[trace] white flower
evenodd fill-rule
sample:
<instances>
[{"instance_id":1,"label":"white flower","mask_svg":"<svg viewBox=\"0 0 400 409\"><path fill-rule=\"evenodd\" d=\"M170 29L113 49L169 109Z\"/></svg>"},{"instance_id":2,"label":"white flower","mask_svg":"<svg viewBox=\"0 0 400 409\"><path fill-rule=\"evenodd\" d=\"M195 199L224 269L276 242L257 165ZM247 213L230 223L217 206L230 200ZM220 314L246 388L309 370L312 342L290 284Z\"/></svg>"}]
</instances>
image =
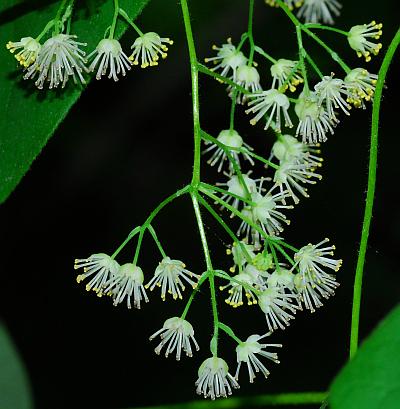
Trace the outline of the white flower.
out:
<instances>
[{"instance_id":1,"label":"white flower","mask_svg":"<svg viewBox=\"0 0 400 409\"><path fill-rule=\"evenodd\" d=\"M260 76L256 68L246 65L242 65L237 68L236 77L236 82L234 78L231 79L239 85L248 91L254 93L262 91L262 88L260 84ZM237 103L244 104L250 96L237 92ZM228 87L230 97L233 97L233 87Z\"/></svg>"},{"instance_id":2,"label":"white flower","mask_svg":"<svg viewBox=\"0 0 400 409\"><path fill-rule=\"evenodd\" d=\"M145 287L146 289L150 288L151 291L157 286L161 288L161 297L165 302L166 294L168 293L172 295L173 299L182 299L181 291L184 291L185 287L183 281L185 281L195 289L198 280L200 276L189 271L185 268L185 264L181 261L177 260L172 260L168 257L165 257L159 264L156 269L153 277Z\"/></svg>"},{"instance_id":3,"label":"white flower","mask_svg":"<svg viewBox=\"0 0 400 409\"><path fill-rule=\"evenodd\" d=\"M81 46L86 46L86 43L76 42L77 35L58 34L48 39L40 49L36 59L29 67L24 75L24 79L33 79L38 75L35 85L41 90L45 82L47 81L50 89L58 87L60 83L63 88L71 75L76 84L78 76L81 83L85 84L86 82L82 74L83 71L87 71L85 64L85 52L80 49Z\"/></svg>"},{"instance_id":4,"label":"white flower","mask_svg":"<svg viewBox=\"0 0 400 409\"><path fill-rule=\"evenodd\" d=\"M336 281L336 277L324 271L324 267L338 272L343 260L336 260L331 258L335 246L321 247L330 240L325 239L316 245L309 244L303 247L294 256L295 263L294 269L297 265L300 272L296 274L294 282L296 289L300 296L300 299L304 304L306 308L313 312L315 311L314 307L318 308L322 306L321 297L326 299L333 295L336 289L339 285Z\"/></svg>"},{"instance_id":5,"label":"white flower","mask_svg":"<svg viewBox=\"0 0 400 409\"><path fill-rule=\"evenodd\" d=\"M133 65L138 65L140 59L141 68L145 68L150 66L154 66L158 65L159 55L164 59L167 55L168 48L166 44L172 45L173 41L168 38L161 38L157 33L153 32L148 32L137 38L131 47L133 50L132 54L128 59L132 61Z\"/></svg>"},{"instance_id":6,"label":"white flower","mask_svg":"<svg viewBox=\"0 0 400 409\"><path fill-rule=\"evenodd\" d=\"M206 398L210 397L213 401L217 397L226 397L232 394L232 388L239 388L239 385L233 376L229 372L228 364L221 358L215 357L210 357L202 363L198 371L198 378L195 384L197 388L196 389L197 394L202 395Z\"/></svg>"},{"instance_id":7,"label":"white flower","mask_svg":"<svg viewBox=\"0 0 400 409\"><path fill-rule=\"evenodd\" d=\"M116 274L112 276L108 283L106 283L106 287L104 293L112 295L114 305L116 306L124 301L125 297L127 301L127 307L131 310L131 297L133 297L133 303L134 307L140 309L142 300L149 301L143 285L144 277L143 272L141 268L131 263L128 263L121 266Z\"/></svg>"},{"instance_id":8,"label":"white flower","mask_svg":"<svg viewBox=\"0 0 400 409\"><path fill-rule=\"evenodd\" d=\"M229 130L223 130L218 134L217 140L226 146L229 150L230 154L236 162L240 168L240 155L243 155L244 158L249 161L251 165L255 165L253 159L246 153L242 153L235 150L243 147L249 150L254 150L248 144L244 142L242 138L237 131L228 129ZM223 165L228 158L224 150L220 147L214 144L205 149L203 153L207 153L215 150L211 158L206 162L212 166L218 164L218 173L222 170ZM228 160L229 164L229 169L231 173L233 170L233 164ZM235 148L232 150L228 148Z\"/></svg>"},{"instance_id":9,"label":"white flower","mask_svg":"<svg viewBox=\"0 0 400 409\"><path fill-rule=\"evenodd\" d=\"M292 272L292 271L282 267L280 267L277 269L268 277L267 282L268 286L276 287L280 288L287 289L292 292L294 289L294 280L295 276Z\"/></svg>"},{"instance_id":10,"label":"white flower","mask_svg":"<svg viewBox=\"0 0 400 409\"><path fill-rule=\"evenodd\" d=\"M334 19L333 21L332 15L339 16L342 5L336 0L304 0L304 3L300 9L297 15L300 17L304 17L305 21L311 23L317 23L322 21L325 24L334 24Z\"/></svg>"},{"instance_id":11,"label":"white flower","mask_svg":"<svg viewBox=\"0 0 400 409\"><path fill-rule=\"evenodd\" d=\"M293 200L296 205L300 202L295 192L296 191L305 197L309 197L307 189L300 184L314 184L317 182L311 178L315 178L321 181L322 176L314 172L314 166L308 163L298 163L290 161L281 161L279 168L275 171L274 180L275 185L278 186L282 194L288 191L288 194ZM282 199L283 204L287 203L284 195Z\"/></svg>"},{"instance_id":12,"label":"white flower","mask_svg":"<svg viewBox=\"0 0 400 409\"><path fill-rule=\"evenodd\" d=\"M77 282L79 283L87 278L87 277L92 276L91 280L86 285L86 290L89 291L93 289L100 298L103 294L103 289L106 283L117 273L120 266L115 260L106 254L102 253L98 253L90 256L86 259L75 259L74 265L74 269L84 268L84 273L77 276Z\"/></svg>"},{"instance_id":13,"label":"white flower","mask_svg":"<svg viewBox=\"0 0 400 409\"><path fill-rule=\"evenodd\" d=\"M271 66L270 70L273 80L272 84L272 88L280 89L285 83L284 91L289 87L290 91L294 92L299 84L303 82L300 71L298 66L300 62L284 59L279 59L276 63Z\"/></svg>"},{"instance_id":14,"label":"white flower","mask_svg":"<svg viewBox=\"0 0 400 409\"><path fill-rule=\"evenodd\" d=\"M271 189L268 193L264 195L258 192L252 193L252 205L246 208L246 210L250 211L252 216L251 221L256 224L267 234L271 236L279 235L283 230L283 223L287 225L291 223L281 211L281 209L291 209L294 207L279 204L287 195L286 191L273 194ZM240 233L245 232L252 232L253 240L259 233L252 228L246 221L243 221L240 229Z\"/></svg>"},{"instance_id":15,"label":"white flower","mask_svg":"<svg viewBox=\"0 0 400 409\"><path fill-rule=\"evenodd\" d=\"M247 259L244 252L244 249L252 260L255 256L254 250L255 250L254 246L243 241L241 241L239 246L236 242L232 245L231 249L226 249L226 253L233 256L234 266L230 268L230 271L233 272L235 271L235 267L238 266L240 268L246 264L247 260Z\"/></svg>"},{"instance_id":16,"label":"white flower","mask_svg":"<svg viewBox=\"0 0 400 409\"><path fill-rule=\"evenodd\" d=\"M306 164L312 167L321 167L323 159L318 156L320 152L318 144L305 144L299 141L291 135L286 134L284 135L279 135L278 140L273 144L272 153L280 162L290 162L298 164Z\"/></svg>"},{"instance_id":17,"label":"white flower","mask_svg":"<svg viewBox=\"0 0 400 409\"><path fill-rule=\"evenodd\" d=\"M311 313L315 312L315 308L320 308L323 304L321 301L321 297L327 299L335 294L335 290L339 285L335 280L333 276L328 276L321 282L317 282L311 281L303 274L299 274L301 273L295 275L294 283L296 292L299 294L299 302L303 303L306 309L310 310Z\"/></svg>"},{"instance_id":18,"label":"white flower","mask_svg":"<svg viewBox=\"0 0 400 409\"><path fill-rule=\"evenodd\" d=\"M289 326L289 321L295 318L293 314L300 308L298 305L293 305L292 301L297 299L297 295L284 293L279 287L270 286L260 294L258 298L258 303L261 309L264 313L266 317L268 327L271 332L279 328L283 330L287 326Z\"/></svg>"},{"instance_id":19,"label":"white flower","mask_svg":"<svg viewBox=\"0 0 400 409\"><path fill-rule=\"evenodd\" d=\"M337 121L335 117L330 118L324 107L318 103L318 98L315 93L311 92L307 95L301 94L295 106L295 111L299 119L299 123L296 132L296 136L301 135L304 143L315 143L327 141L326 132L334 133L333 127Z\"/></svg>"},{"instance_id":20,"label":"white flower","mask_svg":"<svg viewBox=\"0 0 400 409\"><path fill-rule=\"evenodd\" d=\"M236 348L237 360L238 364L235 377L237 381L242 362L247 364L250 383L253 383L256 373L260 372L267 378L270 372L268 370L255 354L257 354L262 357L266 358L278 364L279 362L278 357L276 353L266 351L265 349L271 347L282 347L282 344L261 344L259 341L271 334L268 333L261 336L256 334L248 337L246 341L240 344Z\"/></svg>"},{"instance_id":21,"label":"white flower","mask_svg":"<svg viewBox=\"0 0 400 409\"><path fill-rule=\"evenodd\" d=\"M247 104L252 107L246 110L246 114L252 113L256 113L256 116L249 121L253 126L262 118L266 116L268 117L264 128L266 131L274 120L273 126L276 132L281 132L281 116L283 115L285 122L285 126L292 127L293 125L290 119L288 112L290 105L289 99L282 93L275 89L271 89L260 93L256 93L251 96L252 99Z\"/></svg>"},{"instance_id":22,"label":"white flower","mask_svg":"<svg viewBox=\"0 0 400 409\"><path fill-rule=\"evenodd\" d=\"M288 10L292 10L296 7L300 7L302 5L303 1L304 0L283 0L283 1L287 6L290 9ZM279 7L279 5L276 0L265 0L266 4L267 4L273 7Z\"/></svg>"},{"instance_id":23,"label":"white flower","mask_svg":"<svg viewBox=\"0 0 400 409\"><path fill-rule=\"evenodd\" d=\"M228 284L224 286L220 286L220 290L222 291L228 288L229 297L224 301L229 305L235 308L244 305L243 298L243 290L247 299L248 306L249 305L257 304L257 300L251 287L255 284L252 276L244 272L238 274L234 276L232 281Z\"/></svg>"},{"instance_id":24,"label":"white flower","mask_svg":"<svg viewBox=\"0 0 400 409\"><path fill-rule=\"evenodd\" d=\"M256 180L254 180L247 175L243 174L243 181L245 186L242 185L240 178L236 175L231 176L227 182L223 183L217 183L218 186L225 186L228 188L228 192L236 195L237 196L245 199L247 197L247 193L245 188L246 186L249 193L257 190L256 184ZM235 208L238 209L240 202L239 198L227 194L223 194L220 198Z\"/></svg>"},{"instance_id":25,"label":"white flower","mask_svg":"<svg viewBox=\"0 0 400 409\"><path fill-rule=\"evenodd\" d=\"M220 71L220 74L227 78L231 70L232 74L233 81L236 81L236 72L239 67L244 65L247 63L247 59L241 51L237 50L235 46L231 43L231 39L228 37L227 43L218 48L215 44L212 48L217 51L217 56L205 59L206 64L211 61L217 65L210 70L215 71Z\"/></svg>"},{"instance_id":26,"label":"white flower","mask_svg":"<svg viewBox=\"0 0 400 409\"><path fill-rule=\"evenodd\" d=\"M362 68L355 68L346 76L344 80L351 94L347 100L350 103L357 107L365 107L363 100L370 101L374 94L377 80L378 76L374 74L371 74L366 70Z\"/></svg>"},{"instance_id":27,"label":"white flower","mask_svg":"<svg viewBox=\"0 0 400 409\"><path fill-rule=\"evenodd\" d=\"M255 288L263 290L265 289L265 281L270 275L267 270L267 268L265 269L258 268L253 264L247 264L244 270L244 273L249 275L252 278L253 284ZM253 258L252 263L254 263L254 259Z\"/></svg>"},{"instance_id":28,"label":"white flower","mask_svg":"<svg viewBox=\"0 0 400 409\"><path fill-rule=\"evenodd\" d=\"M165 353L165 358L176 350L176 360L179 361L183 350L188 357L192 357L192 350L191 341L198 352L199 347L195 339L192 325L187 321L179 317L173 317L168 319L164 322L163 327L151 336L149 340L152 340L160 334L161 342L155 349L155 353L159 354L164 346L168 343Z\"/></svg>"},{"instance_id":29,"label":"white flower","mask_svg":"<svg viewBox=\"0 0 400 409\"><path fill-rule=\"evenodd\" d=\"M333 256L333 250L335 250L335 246L322 247L325 243L329 242L329 239L325 239L315 245L311 244L311 243L303 247L294 255L294 259L298 266L301 274L307 277L311 283L322 283L327 277L327 273L321 268L327 268L337 272L342 264L342 260L333 259L327 256ZM329 280L332 276L328 275Z\"/></svg>"},{"instance_id":30,"label":"white flower","mask_svg":"<svg viewBox=\"0 0 400 409\"><path fill-rule=\"evenodd\" d=\"M382 34L382 24L378 24L374 21L370 22L372 23L366 24L353 26L350 30L347 37L350 47L357 52L358 57L364 56L367 63L371 60L371 53L377 55L382 47L382 43L375 43L368 40L372 39L379 40Z\"/></svg>"},{"instance_id":31,"label":"white flower","mask_svg":"<svg viewBox=\"0 0 400 409\"><path fill-rule=\"evenodd\" d=\"M20 64L26 68L36 61L39 52L41 48L41 44L35 39L31 37L24 37L19 40L21 41L13 42L9 41L6 45L6 47L13 55L16 51L21 50L15 54L15 57Z\"/></svg>"},{"instance_id":32,"label":"white flower","mask_svg":"<svg viewBox=\"0 0 400 409\"><path fill-rule=\"evenodd\" d=\"M348 97L350 93L345 82L343 80L329 76L324 76L322 80L318 83L314 87L316 94L318 98L318 104L321 105L325 103L327 113L329 118L336 119L335 113L334 109L340 108L346 115L350 115L348 110L351 108L346 101L344 97Z\"/></svg>"},{"instance_id":33,"label":"white flower","mask_svg":"<svg viewBox=\"0 0 400 409\"><path fill-rule=\"evenodd\" d=\"M98 44L96 48L88 57L89 59L95 56L89 68L90 71L94 72L97 66L96 80L99 80L107 74L107 69L109 72L108 76L109 80L113 77L114 81L118 81L118 75L122 74L124 76L126 75L126 71L131 69L132 63L123 51L120 42L114 39L103 39Z\"/></svg>"}]
</instances>

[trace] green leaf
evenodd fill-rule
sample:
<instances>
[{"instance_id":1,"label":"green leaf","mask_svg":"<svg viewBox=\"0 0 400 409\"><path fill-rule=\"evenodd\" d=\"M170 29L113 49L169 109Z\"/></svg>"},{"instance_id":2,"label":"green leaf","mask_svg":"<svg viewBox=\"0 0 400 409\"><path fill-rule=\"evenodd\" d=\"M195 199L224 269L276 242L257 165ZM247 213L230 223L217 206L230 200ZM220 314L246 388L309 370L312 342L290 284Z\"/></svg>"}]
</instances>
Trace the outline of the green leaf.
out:
<instances>
[{"instance_id":1,"label":"green leaf","mask_svg":"<svg viewBox=\"0 0 400 409\"><path fill-rule=\"evenodd\" d=\"M4 201L14 189L35 159L83 91L83 87L73 86L73 81L63 90L36 90L31 81L22 80L22 72L15 59L5 47L7 41L19 41L20 38L28 36L36 37L50 19L54 18L59 2L48 2L43 6L44 1L36 2L27 1L23 3L13 0L1 0L0 5L0 38L3 43L0 47L0 100L1 104L0 123L0 204ZM114 8L112 0L87 2L91 7L80 11L74 15L71 32L78 35L78 40L88 44L86 50L89 52L94 49L98 42L103 36L106 29L111 23ZM120 4L134 20L149 0L120 0ZM117 26L116 37L119 38L127 28L126 24L120 21ZM133 33L132 40L137 36ZM76 2L80 4L86 2Z\"/></svg>"},{"instance_id":2,"label":"green leaf","mask_svg":"<svg viewBox=\"0 0 400 409\"><path fill-rule=\"evenodd\" d=\"M400 305L391 312L373 332L362 345L353 360L346 365L333 382L329 399L331 409L398 409L400 405Z\"/></svg>"},{"instance_id":3,"label":"green leaf","mask_svg":"<svg viewBox=\"0 0 400 409\"><path fill-rule=\"evenodd\" d=\"M4 325L0 321L0 408L5 409L28 409L32 408L30 389L25 369L22 364Z\"/></svg>"}]
</instances>

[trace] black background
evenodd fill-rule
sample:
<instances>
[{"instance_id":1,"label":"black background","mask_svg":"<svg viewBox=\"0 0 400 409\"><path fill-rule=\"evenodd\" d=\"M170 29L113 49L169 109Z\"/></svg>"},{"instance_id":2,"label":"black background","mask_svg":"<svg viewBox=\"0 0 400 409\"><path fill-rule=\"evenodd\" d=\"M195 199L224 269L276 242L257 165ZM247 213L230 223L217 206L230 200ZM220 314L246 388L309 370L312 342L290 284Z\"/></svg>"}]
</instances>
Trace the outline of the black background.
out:
<instances>
[{"instance_id":1,"label":"black background","mask_svg":"<svg viewBox=\"0 0 400 409\"><path fill-rule=\"evenodd\" d=\"M187 318L194 326L201 349L192 359L183 359L180 363L154 355L148 336L160 327L165 319L182 311L185 302L162 302L158 292L151 293L151 302L139 310L127 311L123 305L115 309L108 300L98 298L76 283L72 260L98 252L112 253L133 227L140 224L160 201L190 180L193 147L189 69L186 46L178 1L150 2L138 22L143 29L171 36L175 41L167 59L154 69L133 69L126 78L116 83L106 80L92 82L23 180L0 210L2 273L1 315L12 334L29 372L37 409L85 408L110 409L193 400L198 365L208 356L208 344L211 334L211 315L206 285L193 305ZM270 363L271 376L266 383L260 376L253 385L248 384L244 370L239 395L327 389L334 376L347 360L354 271L359 241L366 185L371 106L366 111L354 110L350 119L346 117L324 146L323 181L310 189L311 198L302 201L291 214L292 225L285 230L285 238L297 247L329 236L337 247L337 255L345 261L337 277L341 285L336 295L314 314L300 313L290 328L273 335L272 342L283 342L279 366ZM398 162L399 142L398 119L399 64L397 60L390 71L382 105L377 196L367 260L362 308L361 337L365 337L399 300L398 250L400 235L400 214L398 204ZM200 58L212 55L211 44L222 44L231 35L236 42L246 28L247 1L191 1L194 33ZM203 272L204 263L190 203L187 197L179 199L163 211L154 224L169 255L185 261L194 272ZM255 41L278 58L295 58L295 38L292 27L281 13L256 0L255 21ZM384 51L395 32L399 6L395 0L370 1L346 3L336 26L346 28L375 19L384 22ZM223 85L202 76L200 89L202 127L214 135L229 125L229 103ZM222 318L242 337L265 331L265 321L257 306L234 310L226 306L221 295L219 305ZM265 154L273 142L273 135L262 131L262 126L251 127L243 110L239 106L236 128L249 143ZM210 218L205 217L214 263L219 268L227 269L232 261L224 254L229 239ZM158 251L147 236L139 262L146 274L151 274L159 260ZM351 66L365 66L341 38L325 33L325 38L338 49ZM333 68L330 59L307 41L306 45L328 75L333 69L340 76L339 68ZM222 337L220 351L234 372L235 367L234 344ZM212 183L221 179L214 170L203 166L203 179ZM131 261L134 248L129 245L120 258L121 262ZM366 66L372 73L378 70L383 53ZM269 80L264 62L258 58L265 88ZM134 38L132 33L123 40L127 48Z\"/></svg>"}]
</instances>

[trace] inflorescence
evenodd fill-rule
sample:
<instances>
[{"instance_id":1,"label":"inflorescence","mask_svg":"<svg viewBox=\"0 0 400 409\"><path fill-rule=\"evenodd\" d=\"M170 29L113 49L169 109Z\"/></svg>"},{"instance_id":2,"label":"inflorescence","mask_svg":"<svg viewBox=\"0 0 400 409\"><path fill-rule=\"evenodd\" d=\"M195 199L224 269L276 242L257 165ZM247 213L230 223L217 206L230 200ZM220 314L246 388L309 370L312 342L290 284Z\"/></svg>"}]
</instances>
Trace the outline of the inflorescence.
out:
<instances>
[{"instance_id":1,"label":"inflorescence","mask_svg":"<svg viewBox=\"0 0 400 409\"><path fill-rule=\"evenodd\" d=\"M364 108L374 93L377 76L360 67L351 68L321 40L323 47L345 72L342 77L331 72L323 73L304 47L302 35L320 39L311 30L326 27L317 23L333 24L333 18L339 15L342 5L336 0L265 0L268 5L281 8L296 22L298 53L295 57L275 59L256 44L250 26L236 46L230 37L225 44L212 46L215 55L205 59L209 67L202 66L202 71L228 85L227 94L231 104L229 126L221 130L215 138L198 127L208 165L215 166L222 179L213 185L200 182L189 185L166 200L154 211L142 226L135 228L113 254L97 253L75 261L75 269L80 270L77 283L85 282L86 290L111 301L116 306L140 309L149 301L150 293L158 289L162 300L182 300L187 287L191 289L191 294L181 315L166 319L162 327L150 336L150 340L158 339L156 354L173 355L179 361L184 355L190 357L200 349L195 337L195 328L186 318L193 300L202 284L209 280L214 322L214 330L210 345L211 355L199 366L196 392L206 398L227 397L238 387L242 365L246 366L249 381L253 382L257 374L269 377L269 363L279 363L277 351L283 345L266 342L277 330L285 330L301 311L315 312L328 299L333 296L339 285L336 275L343 261L334 257L335 246L326 238L314 244L310 243L297 248L286 242L282 235L289 224L289 212L304 198L309 197L309 188L322 178L320 171L323 161L320 147L335 131L341 115L349 115L352 107ZM158 65L159 60L166 57L168 48L172 41L153 32L143 33L122 9L116 7L112 23L93 51L87 55L83 49L86 45L73 34L69 34L73 1L65 9L61 8L38 37L23 37L19 42L9 42L7 46L24 70L24 78L33 80L38 89L64 87L69 79L85 85L87 73L94 72L97 79L107 77L116 81L136 64L144 68ZM203 228L201 214L195 210L198 203L216 219L233 242L226 251L231 260L228 269L213 269L206 243L202 242L208 266L206 272L194 272L182 262L167 255L151 223L159 210L173 199L186 193L191 195L200 232ZM244 342L216 315L217 297L215 287L224 293L226 304L236 309L246 305L261 313L265 321L259 334L249 334ZM351 48L368 62L383 46L375 41L382 36L382 24L373 23L353 26L348 32L337 30L339 34L345 35ZM234 127L236 105L243 105L251 126L260 124L277 138L270 151L258 156L242 131ZM158 265L150 272L140 267L138 262L143 236L147 231L151 234L161 254ZM119 17L127 21L138 34L129 57L113 34ZM218 355L218 335L221 330L236 343L237 369L231 374L227 362ZM120 264L116 259L122 249L138 235L138 239L133 261ZM268 70L262 70L254 60L255 54L268 61ZM227 212L237 227L232 227L223 219ZM264 72L270 72L269 85L264 87ZM307 68L312 69L318 80L313 82ZM293 13L294 9L306 23L300 23ZM243 49L248 45L250 50L247 54Z\"/></svg>"}]
</instances>

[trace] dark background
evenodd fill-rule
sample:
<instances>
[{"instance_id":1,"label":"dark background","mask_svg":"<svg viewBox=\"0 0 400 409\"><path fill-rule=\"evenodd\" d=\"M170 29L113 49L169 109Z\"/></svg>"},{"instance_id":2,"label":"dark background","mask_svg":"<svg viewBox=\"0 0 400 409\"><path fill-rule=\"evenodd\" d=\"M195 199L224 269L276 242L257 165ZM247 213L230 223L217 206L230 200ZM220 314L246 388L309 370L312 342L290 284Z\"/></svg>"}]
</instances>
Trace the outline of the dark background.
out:
<instances>
[{"instance_id":1,"label":"dark background","mask_svg":"<svg viewBox=\"0 0 400 409\"><path fill-rule=\"evenodd\" d=\"M145 70L136 68L119 83L104 80L90 85L18 187L0 210L2 273L1 315L12 334L29 372L37 409L87 408L108 409L186 401L196 399L194 386L198 366L208 355L208 344L211 334L211 315L206 285L193 304L187 319L193 323L201 349L194 357L180 362L155 355L147 337L160 327L165 319L182 311L185 302L162 303L158 292L150 293L151 301L140 310L127 311L123 305L115 309L108 300L98 298L76 283L72 260L98 252L112 253L133 227L140 224L160 201L190 180L192 161L192 143L190 81L186 46L177 1L150 2L138 22L143 29L170 36L176 41L167 58L158 68ZM355 110L350 119L345 117L336 132L323 147L323 181L310 189L311 198L300 203L291 214L292 225L285 230L285 238L297 247L329 236L337 247L337 255L345 261L337 277L341 285L336 295L314 314L300 313L289 330L274 333L271 342L283 342L279 365L269 364L271 375L266 383L260 375L252 386L247 382L245 370L237 396L293 391L326 390L334 376L347 360L352 297L352 287L365 198L371 107L366 110ZM377 197L367 259L362 307L361 337L365 337L399 300L398 250L400 235L400 214L398 204L398 117L399 65L397 60L389 73L382 106ZM190 2L199 58L212 55L211 44L222 44L231 35L235 43L246 29L247 1L218 0ZM163 211L154 224L169 255L185 261L191 270L200 273L205 267L190 203L187 197L178 200ZM295 39L292 27L281 13L257 1L255 15L255 40L275 57L295 58ZM395 0L376 2L371 0L346 4L336 26L346 28L375 19L384 22L384 51L396 31L398 5ZM201 77L202 127L214 135L228 126L229 103L223 86L208 78ZM265 321L257 306L234 310L226 306L221 295L219 302L222 320L231 325L241 338L265 331ZM273 141L272 134L263 132L260 126L252 127L239 107L236 128L251 145L266 153ZM229 268L231 261L225 254L225 247L231 240L206 216L207 230L215 266ZM159 260L157 249L146 236L139 262L146 274L151 274ZM325 38L338 49L351 66L365 66L342 39L326 34ZM223 337L220 348L233 373L236 367L233 343ZM315 57L328 75L333 68L329 58L315 48ZM212 183L222 178L204 166L204 180ZM128 246L119 259L123 263L131 260L134 247ZM383 53L366 66L372 72L377 72ZM265 64L260 64L264 87L268 82ZM125 47L130 45L133 37L125 36Z\"/></svg>"}]
</instances>

